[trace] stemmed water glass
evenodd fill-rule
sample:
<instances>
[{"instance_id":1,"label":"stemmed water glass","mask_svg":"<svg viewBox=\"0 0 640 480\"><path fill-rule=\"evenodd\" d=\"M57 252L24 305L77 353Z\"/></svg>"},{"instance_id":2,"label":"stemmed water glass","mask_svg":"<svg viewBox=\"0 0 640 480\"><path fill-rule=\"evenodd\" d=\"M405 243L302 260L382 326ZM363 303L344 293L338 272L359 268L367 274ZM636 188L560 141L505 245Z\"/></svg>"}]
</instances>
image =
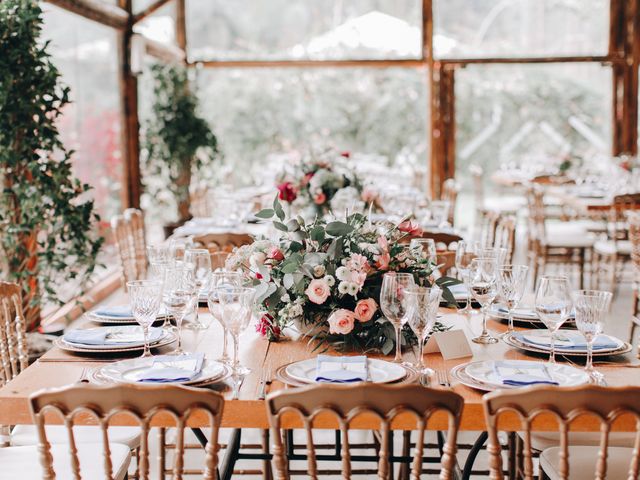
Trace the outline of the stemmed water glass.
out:
<instances>
[{"instance_id":1,"label":"stemmed water glass","mask_svg":"<svg viewBox=\"0 0 640 480\"><path fill-rule=\"evenodd\" d=\"M239 336L248 326L252 317L254 304L255 289L251 288L234 286L229 288L219 288L217 292L220 306L227 328L233 339L233 357L232 366L233 372L236 377L247 375L251 370L240 364L238 356L239 350Z\"/></svg>"},{"instance_id":2,"label":"stemmed water glass","mask_svg":"<svg viewBox=\"0 0 640 480\"><path fill-rule=\"evenodd\" d=\"M434 239L428 238L415 238L410 241L409 247L410 251L414 256L418 258L427 259L435 266L437 261L437 254L436 245Z\"/></svg>"},{"instance_id":3,"label":"stemmed water glass","mask_svg":"<svg viewBox=\"0 0 640 480\"><path fill-rule=\"evenodd\" d=\"M156 319L160 307L163 288L162 282L155 280L136 280L127 282L127 287L129 295L132 312L135 319L142 328L144 337L144 351L142 357L151 357L148 340L149 329Z\"/></svg>"},{"instance_id":4,"label":"stemmed water glass","mask_svg":"<svg viewBox=\"0 0 640 480\"><path fill-rule=\"evenodd\" d=\"M419 353L417 368L423 375L431 375L435 372L425 365L423 355L424 344L433 329L442 294L442 290L438 286L428 287L413 286L406 290L404 300L406 303L406 315L408 319L408 323L418 339Z\"/></svg>"},{"instance_id":5,"label":"stemmed water glass","mask_svg":"<svg viewBox=\"0 0 640 480\"><path fill-rule=\"evenodd\" d=\"M472 260L477 257L473 250L473 248L464 241L460 241L457 246L455 260L455 265L458 273L466 289L467 297L466 305L460 312L466 315L472 311L471 306L471 294L469 284L469 270Z\"/></svg>"},{"instance_id":6,"label":"stemmed water glass","mask_svg":"<svg viewBox=\"0 0 640 480\"><path fill-rule=\"evenodd\" d=\"M414 276L409 273L402 273L391 272L384 274L383 279L380 296L380 306L383 313L387 319L393 326L395 330L396 342L396 347L394 363L402 363L401 342L401 334L402 328L408 319L406 315L406 302L403 302L406 290L415 286Z\"/></svg>"},{"instance_id":7,"label":"stemmed water glass","mask_svg":"<svg viewBox=\"0 0 640 480\"><path fill-rule=\"evenodd\" d=\"M195 320L193 328L201 330L208 328L209 324L200 322L198 311L198 304L202 296L207 296L210 289L212 268L211 265L211 259L209 251L205 249L186 249L184 256L184 260L185 264L194 265L194 276L198 299L195 303Z\"/></svg>"},{"instance_id":8,"label":"stemmed water glass","mask_svg":"<svg viewBox=\"0 0 640 480\"><path fill-rule=\"evenodd\" d=\"M186 315L191 312L197 299L197 292L195 278L195 270L193 265L182 262L176 262L175 264L166 268L165 273L165 280L162 295L163 303L167 312L173 316L176 323L178 341L176 349L173 353L177 355L183 354L181 339L181 331L182 323Z\"/></svg>"},{"instance_id":9,"label":"stemmed water glass","mask_svg":"<svg viewBox=\"0 0 640 480\"><path fill-rule=\"evenodd\" d=\"M514 332L513 317L513 312L520 302L523 296L526 284L529 267L525 265L503 265L498 267L498 294L508 310L508 329L506 334Z\"/></svg>"},{"instance_id":10,"label":"stemmed water glass","mask_svg":"<svg viewBox=\"0 0 640 480\"><path fill-rule=\"evenodd\" d=\"M603 378L603 374L594 369L592 360L593 356L593 344L598 336L603 332L604 315L609 308L612 298L612 293L607 291L587 290L580 290L575 292L573 296L575 309L576 326L580 332L585 338L587 345L587 360L585 369L593 383L600 383Z\"/></svg>"},{"instance_id":11,"label":"stemmed water glass","mask_svg":"<svg viewBox=\"0 0 640 480\"><path fill-rule=\"evenodd\" d=\"M155 279L156 280L161 279L164 273L164 269L173 261L171 249L171 245L166 243L159 244L153 244L146 247L147 258L149 263L149 267L151 279Z\"/></svg>"},{"instance_id":12,"label":"stemmed water glass","mask_svg":"<svg viewBox=\"0 0 640 480\"><path fill-rule=\"evenodd\" d=\"M219 360L224 363L229 363L228 348L228 330L227 325L219 299L219 292L223 292L234 287L242 287L243 277L241 272L218 271L211 274L210 290L207 299L208 306L212 316L219 322L223 330L223 350L221 358Z\"/></svg>"},{"instance_id":13,"label":"stemmed water glass","mask_svg":"<svg viewBox=\"0 0 640 480\"><path fill-rule=\"evenodd\" d=\"M535 311L550 332L550 354L549 363L555 363L555 338L558 330L568 317L572 308L571 290L569 281L566 276L543 276L540 281L535 296Z\"/></svg>"},{"instance_id":14,"label":"stemmed water glass","mask_svg":"<svg viewBox=\"0 0 640 480\"><path fill-rule=\"evenodd\" d=\"M481 305L482 317L482 332L479 336L472 339L473 342L481 344L492 344L499 341L490 334L487 328L487 308L493 301L497 294L497 263L495 258L488 258L478 257L473 259L469 268L469 285L472 296Z\"/></svg>"}]
</instances>

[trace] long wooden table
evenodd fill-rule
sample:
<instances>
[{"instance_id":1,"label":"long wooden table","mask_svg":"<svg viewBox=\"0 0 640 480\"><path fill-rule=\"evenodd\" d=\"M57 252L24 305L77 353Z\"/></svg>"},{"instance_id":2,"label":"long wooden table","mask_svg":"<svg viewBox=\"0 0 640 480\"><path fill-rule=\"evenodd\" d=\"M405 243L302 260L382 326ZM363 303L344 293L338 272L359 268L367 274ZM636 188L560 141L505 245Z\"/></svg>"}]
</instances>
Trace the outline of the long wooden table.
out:
<instances>
[{"instance_id":1,"label":"long wooden table","mask_svg":"<svg viewBox=\"0 0 640 480\"><path fill-rule=\"evenodd\" d=\"M243 364L253 370L243 382L237 399L232 399L231 386L222 390L227 398L222 423L222 427L243 428L268 428L264 401L258 399L260 392L260 380L263 369L268 367L272 369L291 362L313 357L317 354L305 339L287 340L271 344L250 328L240 338L240 357ZM0 390L0 425L31 424L32 420L29 410L28 399L31 394L43 388L59 387L79 381L86 368L98 368L104 362L75 356L54 348ZM545 361L546 357L533 357L500 342L493 345L479 345L472 343L473 357L444 361L440 353L426 354L426 363L435 370L450 369L458 364L472 360L491 359L534 359ZM484 431L485 426L482 404L483 393L460 384L452 380L453 390L463 396L465 403L460 429L468 431ZM185 329L183 335L185 348L204 352L216 359L221 351L221 327L214 321L207 331L196 331ZM602 371L609 386L640 385L640 370L623 366L631 364L633 355L629 354L623 357L615 357L621 365L597 367ZM480 329L481 315L472 315L470 320L452 310L442 309L442 322L464 330L468 338L477 335ZM582 417L573 424L572 429L579 431L598 431L598 423L592 418ZM630 418L617 422L614 429L632 431L635 427L635 420ZM514 431L520 427L517 417L503 419L500 427ZM428 427L432 429L446 429L445 416L435 416ZM190 426L207 426L207 418L196 414L192 417ZM506 329L504 323L490 319L490 327L496 335ZM394 423L393 428L406 429L413 427L413 421L408 418ZM355 424L355 428L376 428L372 421L365 418ZM270 392L287 387L275 380L266 391ZM317 425L321 428L335 428L336 424L331 419ZM541 424L538 428L552 430L557 429L553 421ZM301 426L297 421L292 420L283 427L294 428ZM406 360L413 361L415 356L410 352L406 352ZM122 418L123 425L129 421ZM203 310L201 315L210 315Z\"/></svg>"}]
</instances>

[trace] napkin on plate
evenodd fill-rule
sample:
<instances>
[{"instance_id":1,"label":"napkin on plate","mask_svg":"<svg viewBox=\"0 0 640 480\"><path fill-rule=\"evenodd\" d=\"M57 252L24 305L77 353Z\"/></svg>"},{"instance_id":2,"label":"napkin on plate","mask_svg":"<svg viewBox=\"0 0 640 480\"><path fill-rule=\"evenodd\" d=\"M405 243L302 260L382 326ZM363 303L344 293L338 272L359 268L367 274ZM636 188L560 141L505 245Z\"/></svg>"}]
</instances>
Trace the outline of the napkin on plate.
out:
<instances>
[{"instance_id":1,"label":"napkin on plate","mask_svg":"<svg viewBox=\"0 0 640 480\"><path fill-rule=\"evenodd\" d=\"M586 341L580 332L572 331L563 331L557 333L555 343L556 348L566 350L586 351L587 347ZM522 342L550 348L550 336L544 336L524 333L517 333L516 336ZM609 336L603 335L599 335L593 344L593 350L609 350L619 347L619 343Z\"/></svg>"},{"instance_id":2,"label":"napkin on plate","mask_svg":"<svg viewBox=\"0 0 640 480\"><path fill-rule=\"evenodd\" d=\"M77 344L90 345L124 345L143 342L144 336L141 328L137 328L125 330L120 330L105 328L93 328L91 329L77 329L66 332L63 337L66 342ZM162 328L150 328L148 340L151 343L158 341L161 337L163 333Z\"/></svg>"},{"instance_id":3,"label":"napkin on plate","mask_svg":"<svg viewBox=\"0 0 640 480\"><path fill-rule=\"evenodd\" d=\"M366 356L340 356L318 355L317 359L316 376L315 381L323 383L350 383L363 381L367 381L368 377L368 364Z\"/></svg>"},{"instance_id":4,"label":"napkin on plate","mask_svg":"<svg viewBox=\"0 0 640 480\"><path fill-rule=\"evenodd\" d=\"M153 361L152 366L140 374L138 378L139 382L161 383L176 382L186 382L191 380L201 373L204 361L204 353L191 353L182 355L162 355L153 357Z\"/></svg>"},{"instance_id":5,"label":"napkin on plate","mask_svg":"<svg viewBox=\"0 0 640 480\"><path fill-rule=\"evenodd\" d=\"M542 384L551 385L559 385L559 383L553 380L548 371L546 364L542 363L538 365L521 365L515 366L507 362L498 361L494 363L494 369L497 376L501 379L503 384L509 386L525 386Z\"/></svg>"},{"instance_id":6,"label":"napkin on plate","mask_svg":"<svg viewBox=\"0 0 640 480\"><path fill-rule=\"evenodd\" d=\"M126 318L133 318L133 314L131 309L129 305L114 305L108 306L101 307L93 311L93 314L97 316L109 317Z\"/></svg>"}]
</instances>

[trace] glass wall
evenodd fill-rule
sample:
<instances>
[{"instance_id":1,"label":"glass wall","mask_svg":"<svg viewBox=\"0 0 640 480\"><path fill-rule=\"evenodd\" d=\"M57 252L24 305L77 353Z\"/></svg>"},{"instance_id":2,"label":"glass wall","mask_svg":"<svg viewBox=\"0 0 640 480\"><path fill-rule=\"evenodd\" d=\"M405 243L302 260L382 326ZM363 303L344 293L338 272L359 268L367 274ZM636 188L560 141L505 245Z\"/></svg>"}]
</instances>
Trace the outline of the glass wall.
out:
<instances>
[{"instance_id":1,"label":"glass wall","mask_svg":"<svg viewBox=\"0 0 640 480\"><path fill-rule=\"evenodd\" d=\"M70 88L71 103L67 105L58 125L65 147L74 150L73 163L77 176L94 187L91 192L105 228L110 218L122 209L121 199L123 166L121 151L121 114L118 72L118 38L115 30L43 2L44 26L41 38L51 41L49 49L55 63L62 75L62 82Z\"/></svg>"}]
</instances>

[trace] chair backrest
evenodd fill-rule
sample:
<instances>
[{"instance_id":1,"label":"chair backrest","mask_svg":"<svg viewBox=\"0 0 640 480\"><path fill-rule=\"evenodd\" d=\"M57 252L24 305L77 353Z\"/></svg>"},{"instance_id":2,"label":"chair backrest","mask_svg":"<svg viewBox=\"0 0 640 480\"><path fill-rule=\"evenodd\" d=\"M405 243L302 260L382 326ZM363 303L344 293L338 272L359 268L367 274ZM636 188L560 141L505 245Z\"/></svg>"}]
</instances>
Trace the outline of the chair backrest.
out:
<instances>
[{"instance_id":1,"label":"chair backrest","mask_svg":"<svg viewBox=\"0 0 640 480\"><path fill-rule=\"evenodd\" d=\"M484 183L483 185L484 177L484 173L482 167L476 164L469 165L469 172L471 173L472 179L473 192L476 209L481 210L484 206Z\"/></svg>"},{"instance_id":2,"label":"chair backrest","mask_svg":"<svg viewBox=\"0 0 640 480\"><path fill-rule=\"evenodd\" d=\"M481 217L480 228L480 241L481 245L488 248L494 246L497 225L500 218L500 213L493 211L484 211L480 213Z\"/></svg>"},{"instance_id":3,"label":"chair backrest","mask_svg":"<svg viewBox=\"0 0 640 480\"><path fill-rule=\"evenodd\" d=\"M528 235L530 240L543 240L546 235L546 227L545 223L546 217L544 202L544 192L540 186L534 184L530 186L527 192L527 198L529 214L528 222Z\"/></svg>"},{"instance_id":4,"label":"chair backrest","mask_svg":"<svg viewBox=\"0 0 640 480\"><path fill-rule=\"evenodd\" d=\"M515 238L516 218L513 216L501 216L496 224L493 246L496 248L503 248L507 250L505 261L508 264L512 263L515 248L516 236Z\"/></svg>"},{"instance_id":5,"label":"chair backrest","mask_svg":"<svg viewBox=\"0 0 640 480\"><path fill-rule=\"evenodd\" d=\"M267 412L274 439L274 461L277 479L282 480L288 477L283 447L281 421L283 417L292 413L302 421L306 434L306 445L309 478L317 479L318 469L313 434L313 425L319 415L329 414L337 421L342 437L341 454L343 478L351 478L349 431L352 420L363 415L373 415L378 419L381 442L378 467L378 479L387 479L389 472L389 456L392 452L389 442L391 422L400 415L409 414L415 421L417 437L412 466L412 478L418 479L422 470L425 428L428 421L434 412L444 411L448 419L448 433L441 463L440 479L452 479L456 448L456 440L463 403L462 397L451 391L431 389L416 385L402 385L398 386L366 384L348 386L340 385L322 385L277 392L267 397Z\"/></svg>"},{"instance_id":6,"label":"chair backrest","mask_svg":"<svg viewBox=\"0 0 640 480\"><path fill-rule=\"evenodd\" d=\"M443 201L449 202L449 209L447 215L447 220L450 225L454 225L454 221L456 204L457 198L459 191L459 186L455 179L450 178L444 181L441 196Z\"/></svg>"},{"instance_id":7,"label":"chair backrest","mask_svg":"<svg viewBox=\"0 0 640 480\"><path fill-rule=\"evenodd\" d=\"M218 270L222 270L226 268L226 263L227 259L231 256L231 252L221 251L216 252L211 252L210 257L211 255L211 262L212 270L214 271Z\"/></svg>"},{"instance_id":8,"label":"chair backrest","mask_svg":"<svg viewBox=\"0 0 640 480\"><path fill-rule=\"evenodd\" d=\"M640 212L630 211L627 214L627 220L629 223L629 238L631 245L631 258L635 272L635 278L637 282L640 282Z\"/></svg>"},{"instance_id":9,"label":"chair backrest","mask_svg":"<svg viewBox=\"0 0 640 480\"><path fill-rule=\"evenodd\" d=\"M0 387L15 377L28 366L28 350L26 336L26 323L23 311L22 299L20 286L14 283L0 282Z\"/></svg>"},{"instance_id":10,"label":"chair backrest","mask_svg":"<svg viewBox=\"0 0 640 480\"><path fill-rule=\"evenodd\" d=\"M640 193L634 194L626 194L618 195L613 198L612 207L609 209L607 219L607 230L608 238L614 241L623 241L629 239L629 234L626 214L630 211L634 211L640 209Z\"/></svg>"},{"instance_id":11,"label":"chair backrest","mask_svg":"<svg viewBox=\"0 0 640 480\"><path fill-rule=\"evenodd\" d=\"M232 252L234 248L253 243L254 240L252 236L248 234L232 233L220 233L218 234L209 234L197 236L194 236L193 241L196 245L207 249L212 253L221 251L226 252Z\"/></svg>"},{"instance_id":12,"label":"chair backrest","mask_svg":"<svg viewBox=\"0 0 640 480\"><path fill-rule=\"evenodd\" d=\"M224 398L219 393L208 390L177 386L162 386L118 385L112 386L75 385L53 390L47 390L33 394L30 399L31 411L38 431L40 460L44 474L44 480L52 480L56 478L45 427L45 416L54 413L63 418L67 430L72 469L76 479L82 479L73 428L79 418L87 419L87 413L101 429L103 441L101 446L104 454L104 478L113 478L110 450L107 434L110 420L117 415L121 418L120 414L131 417L141 426L141 440L139 458L140 479L145 480L149 478L149 436L152 420L158 415L172 423L176 430L173 478L181 478L184 473L184 430L190 417L204 413L210 432L209 440L205 450L204 479L213 480L216 476L219 449L218 436L224 403Z\"/></svg>"},{"instance_id":13,"label":"chair backrest","mask_svg":"<svg viewBox=\"0 0 640 480\"><path fill-rule=\"evenodd\" d=\"M111 225L116 243L121 264L123 285L126 286L126 282L144 278L147 271L146 246L144 220L142 211L135 209L126 209L122 215L115 216L111 221Z\"/></svg>"},{"instance_id":14,"label":"chair backrest","mask_svg":"<svg viewBox=\"0 0 640 480\"><path fill-rule=\"evenodd\" d=\"M542 414L550 414L557 420L560 437L559 472L563 480L569 477L569 447L568 434L570 425L577 417L588 414L597 418L600 423L600 449L594 478L606 478L608 444L611 425L621 415L627 413L634 417L636 428L640 419L640 387L608 388L591 385L571 388L543 387L531 387L513 391L501 390L485 395L483 399L487 429L489 436L488 452L490 456L490 478L494 480L503 479L502 464L498 434L500 416L506 413L514 413L520 418L524 447L523 457L525 480L533 479L533 467L531 442L532 426L534 420ZM640 455L640 433L636 433L635 451L629 458L629 478L638 478Z\"/></svg>"}]
</instances>

